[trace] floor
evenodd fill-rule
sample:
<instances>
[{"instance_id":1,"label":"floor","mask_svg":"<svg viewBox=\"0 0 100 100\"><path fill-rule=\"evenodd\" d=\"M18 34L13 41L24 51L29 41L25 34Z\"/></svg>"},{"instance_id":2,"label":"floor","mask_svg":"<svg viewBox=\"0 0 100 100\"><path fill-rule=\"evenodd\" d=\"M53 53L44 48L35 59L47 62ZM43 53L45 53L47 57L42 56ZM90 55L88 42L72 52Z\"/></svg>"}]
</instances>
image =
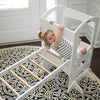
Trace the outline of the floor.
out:
<instances>
[{"instance_id":1,"label":"floor","mask_svg":"<svg viewBox=\"0 0 100 100\"><path fill-rule=\"evenodd\" d=\"M12 88L16 90L16 91L20 96L21 94L25 95L20 99L22 100L99 100L100 96L100 82L98 78L92 73L94 77L96 80L94 81L87 77L83 77L79 80L77 82L78 84L82 89L84 93L83 94L78 91L76 90L78 89L72 89L68 94L67 92L68 88L68 84L69 78L68 74L63 71L55 72L56 75L47 79L45 80L48 80L44 83L36 86L35 89L33 87L39 80L35 78L28 72L24 69L18 65L17 68L12 69L8 71L5 75L1 76ZM39 46L33 46L35 45L39 45L41 44L37 42L35 43L28 43L28 47L27 44L20 44L21 46L18 45L18 46L13 45L15 47L8 48L7 49L5 45L5 49L0 49L0 70L3 70L3 68L8 67L16 62L20 60L26 56L32 53L40 48ZM48 74L38 67L29 61L21 63L25 68L29 70L33 73L37 75L40 79L45 79ZM14 100L17 98L16 94L12 93L12 92L2 81L0 77L0 98L1 96L3 100L8 100L9 97L9 100ZM46 68L48 71L53 72L56 68L50 64L48 65L50 66L44 65L43 64L44 60L37 56L33 56L32 59L32 60ZM12 74L11 71L12 71L15 73L22 79L26 82L27 82L28 86L22 83L24 82L20 81L19 80L19 79ZM29 88L30 86L32 90L30 92ZM26 91L28 91L28 93L26 94L24 94ZM10 47L11 45L10 46L7 47Z\"/></svg>"},{"instance_id":2,"label":"floor","mask_svg":"<svg viewBox=\"0 0 100 100\"><path fill-rule=\"evenodd\" d=\"M95 48L97 49L94 49L92 60L91 65L90 67L96 76L100 79L100 48ZM27 43L17 44L8 45L0 46L0 49L11 47L16 46L31 45L34 46L41 46L41 42L39 41L35 42L31 42ZM83 37L83 41L87 41L84 39Z\"/></svg>"}]
</instances>

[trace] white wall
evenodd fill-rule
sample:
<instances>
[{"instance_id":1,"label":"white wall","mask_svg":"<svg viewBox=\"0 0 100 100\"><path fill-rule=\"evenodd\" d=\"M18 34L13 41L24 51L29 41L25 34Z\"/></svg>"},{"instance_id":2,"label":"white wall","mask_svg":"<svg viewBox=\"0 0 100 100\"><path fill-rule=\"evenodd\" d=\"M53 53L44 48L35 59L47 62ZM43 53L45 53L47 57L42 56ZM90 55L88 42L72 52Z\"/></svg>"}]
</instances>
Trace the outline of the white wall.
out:
<instances>
[{"instance_id":1,"label":"white wall","mask_svg":"<svg viewBox=\"0 0 100 100\"><path fill-rule=\"evenodd\" d=\"M40 15L42 15L46 9L45 7L46 1L47 0L28 0L30 1L30 5L29 9L16 10L8 11L0 11L0 46L3 43L8 43L22 41L38 39L37 32L39 30L40 24ZM100 0L57 0L57 4L60 5L65 5L73 9L79 10L80 11L91 15L95 15L100 17ZM98 34L97 34L95 47L100 47L100 27L98 30ZM39 11L40 9L41 11L41 12ZM90 35L89 33L88 36Z\"/></svg>"},{"instance_id":2,"label":"white wall","mask_svg":"<svg viewBox=\"0 0 100 100\"><path fill-rule=\"evenodd\" d=\"M39 29L39 18L40 20L39 16L40 18L39 13L39 0L29 0L29 7L28 9L12 10L4 11L0 11L0 44L4 43L8 43L22 41L37 39L38 38L37 33L37 32Z\"/></svg>"},{"instance_id":3,"label":"white wall","mask_svg":"<svg viewBox=\"0 0 100 100\"><path fill-rule=\"evenodd\" d=\"M87 6L89 5L87 5L89 1L90 0L67 0L67 6L73 9L80 11L84 13L86 13L87 9Z\"/></svg>"},{"instance_id":4,"label":"white wall","mask_svg":"<svg viewBox=\"0 0 100 100\"><path fill-rule=\"evenodd\" d=\"M90 15L94 16L98 16L100 19L100 0L90 0L88 3L87 13ZM96 35L95 48L100 48L100 23L99 21L99 26L98 31Z\"/></svg>"}]
</instances>

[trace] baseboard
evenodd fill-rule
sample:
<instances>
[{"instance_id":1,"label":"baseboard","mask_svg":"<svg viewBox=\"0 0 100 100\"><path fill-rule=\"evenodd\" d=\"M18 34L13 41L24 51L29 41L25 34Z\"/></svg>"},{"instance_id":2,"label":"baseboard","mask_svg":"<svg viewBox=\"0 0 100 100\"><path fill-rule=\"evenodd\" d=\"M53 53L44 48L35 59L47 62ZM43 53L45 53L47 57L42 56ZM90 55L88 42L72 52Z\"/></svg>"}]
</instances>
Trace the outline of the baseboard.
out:
<instances>
[{"instance_id":1,"label":"baseboard","mask_svg":"<svg viewBox=\"0 0 100 100\"><path fill-rule=\"evenodd\" d=\"M100 41L96 41L94 48L100 48Z\"/></svg>"},{"instance_id":2,"label":"baseboard","mask_svg":"<svg viewBox=\"0 0 100 100\"><path fill-rule=\"evenodd\" d=\"M4 43L0 43L0 46L8 45L17 44L25 43L34 42L41 41L38 39L33 39L35 40L30 40L20 41L14 42Z\"/></svg>"}]
</instances>

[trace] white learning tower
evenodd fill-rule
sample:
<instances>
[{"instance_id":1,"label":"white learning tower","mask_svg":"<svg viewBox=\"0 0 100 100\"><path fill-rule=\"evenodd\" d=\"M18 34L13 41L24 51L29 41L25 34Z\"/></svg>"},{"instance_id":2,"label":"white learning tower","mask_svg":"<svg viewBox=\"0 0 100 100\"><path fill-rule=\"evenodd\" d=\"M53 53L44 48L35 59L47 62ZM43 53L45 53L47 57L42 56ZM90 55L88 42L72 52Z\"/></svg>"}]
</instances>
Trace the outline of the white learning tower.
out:
<instances>
[{"instance_id":1,"label":"white learning tower","mask_svg":"<svg viewBox=\"0 0 100 100\"><path fill-rule=\"evenodd\" d=\"M60 19L61 24L65 26L64 30L63 33L63 37L68 41L73 44L72 51L72 55L71 59L66 59L66 60L61 57L56 53L52 50L46 50L44 46L37 51L34 52L30 55L26 57L14 64L4 70L0 72L0 78L1 82L5 84L17 97L16 100L24 100L36 89L50 79L55 76L58 72L62 70L69 75L69 83L67 93L72 89L77 89L80 93L84 93L83 92L82 88L78 85L77 81L86 76L87 77L92 78L90 79L95 80L91 73L90 72L90 65L93 52L93 49L97 30L98 26L98 17L88 15L63 6L55 6L55 7L46 12L41 18L41 31L45 31L49 29L50 29L56 32L58 31L58 24L56 21L55 23L51 25L48 20L50 17L50 13L51 15L54 11L56 15L55 15L57 19L56 20ZM10 73L13 75L19 80L29 89L22 94L21 95L17 93L15 89L14 89L4 80L2 76L8 74L6 73ZM86 42L81 42L81 46L83 46L87 48L87 52L85 55L81 55L79 58L76 54L78 46L78 38L81 36L87 36L84 30L87 29L88 27L91 31L91 39L90 44L84 43ZM33 86L31 86L20 77L12 71L15 69L19 66L25 70L38 80L38 82ZM25 67L23 65L24 62L28 62L29 61L31 62L40 68L48 74L47 76L42 79L40 79L40 78ZM42 66L32 60L32 59L37 56L38 56L42 58L43 60ZM75 26L78 26L76 27L71 27L75 30L73 30L70 28L69 27L73 25L72 24L73 20L75 20L77 25L78 22L80 24ZM55 68L55 70L51 72L48 70L50 66L51 63ZM67 25L67 22L69 22L68 25ZM47 66L48 67L43 67L43 66ZM0 98L1 100L3 99L1 98ZM67 28L66 25L68 26ZM60 15L59 13L60 11Z\"/></svg>"}]
</instances>

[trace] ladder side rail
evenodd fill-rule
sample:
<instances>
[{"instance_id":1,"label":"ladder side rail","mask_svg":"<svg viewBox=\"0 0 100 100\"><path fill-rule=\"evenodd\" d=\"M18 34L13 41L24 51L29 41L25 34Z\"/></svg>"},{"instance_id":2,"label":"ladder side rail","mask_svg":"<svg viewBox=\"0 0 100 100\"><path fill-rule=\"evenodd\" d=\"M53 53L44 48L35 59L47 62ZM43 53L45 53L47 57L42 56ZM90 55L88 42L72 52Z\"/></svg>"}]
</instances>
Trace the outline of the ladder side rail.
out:
<instances>
[{"instance_id":1,"label":"ladder side rail","mask_svg":"<svg viewBox=\"0 0 100 100\"><path fill-rule=\"evenodd\" d=\"M76 28L74 35L75 33L74 40L73 49L72 58L71 71L69 79L69 88L72 82L73 84L73 80L74 82L77 78L77 74L78 72L74 70L78 70L74 67L77 66L75 67L79 66L80 62L85 61L84 66L86 66L86 68L84 69L83 67L80 71L84 70L83 69L86 70L89 69L92 56L94 43L95 39L95 34L97 31L98 22L98 18L96 17L92 17L87 19L82 23L81 24L77 29ZM81 31L84 27L86 25L91 22L94 22L95 24L92 31L93 31L92 34L91 38L92 37L91 41L92 41L89 47L88 48L87 54L83 55L80 56L82 56L80 60L79 58L79 61L76 59L77 57L76 53L77 55L76 51L77 53L78 43L78 39L81 33L80 34ZM76 73L73 75L73 74L75 71ZM83 56L83 60L82 58Z\"/></svg>"},{"instance_id":2,"label":"ladder side rail","mask_svg":"<svg viewBox=\"0 0 100 100\"><path fill-rule=\"evenodd\" d=\"M77 67L77 65L79 64L79 62L77 62L78 60L76 59L77 57L76 56L78 56L76 55L77 54L77 48L78 48L78 38L79 38L78 32L80 32L81 30L87 23L86 22L88 21L86 20L85 22L81 23L81 25L75 30L75 33L74 33L74 43L73 43L73 48L72 48L72 62L71 62L72 64L71 64L71 72L69 77L69 88L72 82L73 83L73 81L75 81L77 76L76 76L76 73L77 71L74 71L78 69L76 67ZM75 74L74 76L73 74ZM74 72L76 72L74 73Z\"/></svg>"},{"instance_id":3,"label":"ladder side rail","mask_svg":"<svg viewBox=\"0 0 100 100\"><path fill-rule=\"evenodd\" d=\"M75 61L75 59L77 55L76 54L78 46L78 39L81 34L82 33L80 33L82 29L83 29L85 25L87 25L90 21L93 22L93 21L91 20L96 18L92 17L88 19L85 19L87 20L82 23L81 24L75 31L74 36L73 50L72 58L73 64ZM96 24L94 30L93 28L92 37L92 41L91 39L92 43L91 43L88 48L88 52L90 49L93 49L93 46L95 38L95 34L97 25ZM85 34L84 33L84 35L85 35Z\"/></svg>"},{"instance_id":4,"label":"ladder side rail","mask_svg":"<svg viewBox=\"0 0 100 100\"><path fill-rule=\"evenodd\" d=\"M87 75L84 73L88 70L90 70L89 66L88 68L87 65L88 67L88 62L85 62L85 64L83 63L80 62L82 61L78 60L82 58L80 58L76 61L78 62L78 61L82 64L79 65L79 63L75 63L77 64L74 66L74 71L72 71L73 73L71 77L70 75L70 83L72 83L74 81L78 81L80 79L80 75L82 79L82 75L83 77ZM92 80L94 80L93 76L91 79ZM88 77L90 78L89 75ZM87 58L86 56L85 58ZM83 60L84 60L84 59L83 58Z\"/></svg>"}]
</instances>

